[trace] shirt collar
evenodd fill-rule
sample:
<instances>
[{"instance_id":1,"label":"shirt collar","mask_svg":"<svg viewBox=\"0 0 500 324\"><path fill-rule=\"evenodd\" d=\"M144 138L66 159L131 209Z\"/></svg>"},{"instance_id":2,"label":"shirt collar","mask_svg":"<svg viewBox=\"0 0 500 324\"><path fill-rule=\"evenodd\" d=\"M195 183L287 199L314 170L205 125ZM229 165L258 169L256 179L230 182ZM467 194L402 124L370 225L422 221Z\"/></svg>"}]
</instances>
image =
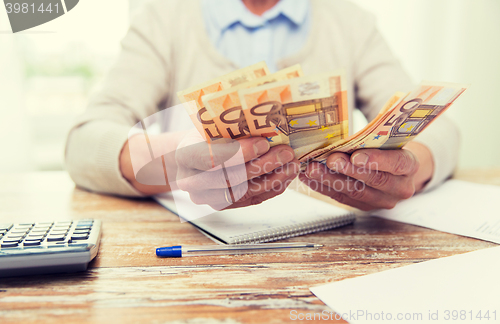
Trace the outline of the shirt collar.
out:
<instances>
[{"instance_id":1,"label":"shirt collar","mask_svg":"<svg viewBox=\"0 0 500 324\"><path fill-rule=\"evenodd\" d=\"M251 28L256 28L264 25L266 22L274 19L281 15L285 17L297 26L303 24L307 16L310 4L308 0L281 0L272 8L265 12L262 16L258 16L250 12L246 7L241 0L204 0L204 7L212 18L215 26L221 33L230 26L236 23L240 23L245 26Z\"/></svg>"}]
</instances>

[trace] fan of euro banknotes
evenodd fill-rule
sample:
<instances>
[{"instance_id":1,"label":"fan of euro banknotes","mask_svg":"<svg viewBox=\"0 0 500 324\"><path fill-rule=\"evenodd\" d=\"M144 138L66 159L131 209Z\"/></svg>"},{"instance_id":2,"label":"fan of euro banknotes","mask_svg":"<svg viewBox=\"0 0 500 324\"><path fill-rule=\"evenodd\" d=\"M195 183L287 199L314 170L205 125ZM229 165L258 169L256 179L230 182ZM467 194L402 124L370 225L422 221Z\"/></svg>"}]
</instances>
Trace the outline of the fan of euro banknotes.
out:
<instances>
[{"instance_id":1,"label":"fan of euro banknotes","mask_svg":"<svg viewBox=\"0 0 500 324\"><path fill-rule=\"evenodd\" d=\"M253 136L265 137L271 145L286 144L292 147L296 156L303 164L313 161L324 162L330 153L335 151L349 153L362 148L399 149L412 140L440 115L466 90L467 86L459 84L434 82L422 82L416 89L409 93L397 93L389 99L376 118L363 129L352 136L348 136L348 116L347 93L343 71L338 71L304 76L299 64L270 74L265 62L261 62L179 92L178 96L188 112L193 123L205 140L210 143L222 138L237 140Z\"/></svg>"}]
</instances>

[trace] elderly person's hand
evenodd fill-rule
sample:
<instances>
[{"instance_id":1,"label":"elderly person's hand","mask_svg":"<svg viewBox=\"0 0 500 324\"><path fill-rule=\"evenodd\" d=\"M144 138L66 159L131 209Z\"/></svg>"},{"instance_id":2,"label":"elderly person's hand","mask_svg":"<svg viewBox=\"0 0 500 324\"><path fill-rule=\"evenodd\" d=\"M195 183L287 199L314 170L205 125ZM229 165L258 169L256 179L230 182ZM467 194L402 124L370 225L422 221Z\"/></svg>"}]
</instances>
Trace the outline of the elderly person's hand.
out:
<instances>
[{"instance_id":1,"label":"elderly person's hand","mask_svg":"<svg viewBox=\"0 0 500 324\"><path fill-rule=\"evenodd\" d=\"M286 145L280 145L270 148L269 142L264 138L258 136L239 140L220 139L209 145L204 142L194 144L188 139L180 143L176 153L177 176L176 185L182 190L189 192L192 201L196 204L206 204L217 210L242 207L257 204L283 193L294 178L299 174L300 166L299 161L295 158L292 148Z\"/></svg>"},{"instance_id":2,"label":"elderly person's hand","mask_svg":"<svg viewBox=\"0 0 500 324\"><path fill-rule=\"evenodd\" d=\"M151 168L150 175L146 165L138 178L138 173L134 174L131 159L139 160L150 159L150 151L148 147L135 149L131 157L130 147L138 147L134 144L134 140L141 141L140 137L131 137L122 151L120 159L120 164L123 176L138 190L145 194L151 195L176 189L180 189L189 193L192 201L196 204L206 204L217 210L242 207L257 204L280 194L285 190L290 183L299 173L300 166L298 161L294 156L292 148L286 145L280 145L270 148L269 142L265 138L254 137L238 140L220 139L208 144L201 137L198 132L194 131L179 133L167 133L149 137L152 148L171 146L176 148L163 156L159 164L162 168ZM167 185L151 185L140 179L154 179L160 177L167 178ZM168 175L158 174L158 169L163 169ZM138 165L145 165L144 161Z\"/></svg>"},{"instance_id":3,"label":"elderly person's hand","mask_svg":"<svg viewBox=\"0 0 500 324\"><path fill-rule=\"evenodd\" d=\"M412 197L414 193L420 191L432 177L434 167L431 153L427 147L417 142L410 142L401 150L362 149L354 152L350 155L342 153L334 153L329 156L325 165L318 163L311 163L304 172L298 178L312 189L326 195L339 202L366 211L377 209L392 209L398 201Z\"/></svg>"}]
</instances>

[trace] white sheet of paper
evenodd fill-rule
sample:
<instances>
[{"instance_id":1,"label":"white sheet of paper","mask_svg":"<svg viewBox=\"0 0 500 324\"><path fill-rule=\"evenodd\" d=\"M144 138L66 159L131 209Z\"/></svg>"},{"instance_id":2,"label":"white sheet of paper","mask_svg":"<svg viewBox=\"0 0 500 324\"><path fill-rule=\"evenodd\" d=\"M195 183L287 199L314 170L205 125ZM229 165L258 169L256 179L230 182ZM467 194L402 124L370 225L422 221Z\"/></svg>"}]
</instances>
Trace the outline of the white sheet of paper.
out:
<instances>
[{"instance_id":1,"label":"white sheet of paper","mask_svg":"<svg viewBox=\"0 0 500 324\"><path fill-rule=\"evenodd\" d=\"M500 281L499 277L500 255L500 246L424 262L319 286L309 289L320 299L337 313L337 319L341 316L350 323L500 323Z\"/></svg>"},{"instance_id":2,"label":"white sheet of paper","mask_svg":"<svg viewBox=\"0 0 500 324\"><path fill-rule=\"evenodd\" d=\"M417 195L409 199L399 202L393 210L383 210L372 212L373 215L392 220L421 226L442 231L476 238L493 242L500 243L500 186L478 184L457 180L449 180L439 187L431 191Z\"/></svg>"}]
</instances>

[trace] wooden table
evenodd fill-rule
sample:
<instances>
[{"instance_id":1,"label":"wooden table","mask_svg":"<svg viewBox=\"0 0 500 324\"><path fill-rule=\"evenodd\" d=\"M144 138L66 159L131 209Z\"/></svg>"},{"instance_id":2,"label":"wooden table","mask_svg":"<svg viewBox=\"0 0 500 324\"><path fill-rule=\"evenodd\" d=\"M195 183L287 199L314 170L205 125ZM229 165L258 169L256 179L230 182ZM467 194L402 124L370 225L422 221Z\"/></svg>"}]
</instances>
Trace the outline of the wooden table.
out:
<instances>
[{"instance_id":1,"label":"wooden table","mask_svg":"<svg viewBox=\"0 0 500 324\"><path fill-rule=\"evenodd\" d=\"M310 287L424 261L494 246L492 243L371 217L359 217L353 225L289 240L315 242L326 246L321 250L301 253L283 253L233 256L160 259L155 256L155 247L182 244L211 244L211 241L187 223L181 224L177 217L150 200L129 200L95 194L78 189L64 172L0 175L0 221L26 221L94 218L103 220L103 234L99 253L87 272L73 274L51 275L0 279L0 323L53 323L57 321L72 323L184 323L276 323L291 322L290 311L311 313L331 310L309 291ZM458 172L457 178L485 183L500 184L500 169L484 169Z\"/></svg>"}]
</instances>

